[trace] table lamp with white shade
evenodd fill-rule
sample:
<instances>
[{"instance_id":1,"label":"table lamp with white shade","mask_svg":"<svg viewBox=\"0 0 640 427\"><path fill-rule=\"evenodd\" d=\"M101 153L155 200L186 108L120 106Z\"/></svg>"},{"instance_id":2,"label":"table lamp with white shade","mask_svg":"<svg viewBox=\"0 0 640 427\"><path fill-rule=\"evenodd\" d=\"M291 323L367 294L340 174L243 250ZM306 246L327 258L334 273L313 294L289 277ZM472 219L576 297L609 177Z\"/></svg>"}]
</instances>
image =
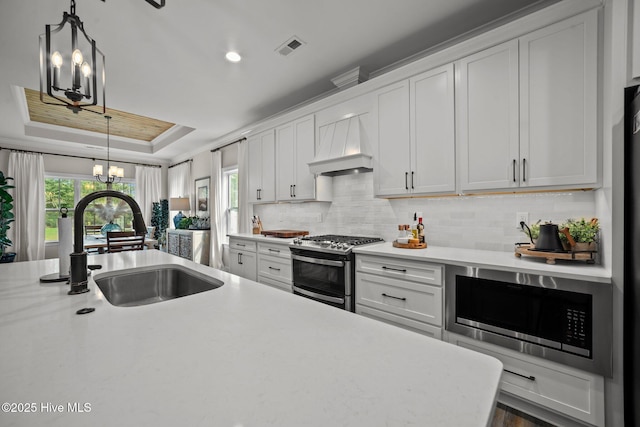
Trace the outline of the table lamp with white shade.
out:
<instances>
[{"instance_id":1,"label":"table lamp with white shade","mask_svg":"<svg viewBox=\"0 0 640 427\"><path fill-rule=\"evenodd\" d=\"M170 210L174 211L179 210L178 214L175 215L173 219L176 230L180 221L184 216L182 212L183 210L187 211L190 210L190 203L189 198L185 197L179 197L177 198L170 198Z\"/></svg>"}]
</instances>

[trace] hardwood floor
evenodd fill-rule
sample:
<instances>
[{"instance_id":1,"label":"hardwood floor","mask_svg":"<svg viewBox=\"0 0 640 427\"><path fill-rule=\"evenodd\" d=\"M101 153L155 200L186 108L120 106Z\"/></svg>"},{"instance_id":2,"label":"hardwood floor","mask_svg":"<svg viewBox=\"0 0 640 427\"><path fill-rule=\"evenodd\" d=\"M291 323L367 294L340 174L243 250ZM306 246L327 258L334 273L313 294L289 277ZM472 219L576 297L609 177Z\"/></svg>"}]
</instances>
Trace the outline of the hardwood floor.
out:
<instances>
[{"instance_id":1,"label":"hardwood floor","mask_svg":"<svg viewBox=\"0 0 640 427\"><path fill-rule=\"evenodd\" d=\"M534 417L502 404L498 402L491 427L554 427L554 425L538 419Z\"/></svg>"}]
</instances>

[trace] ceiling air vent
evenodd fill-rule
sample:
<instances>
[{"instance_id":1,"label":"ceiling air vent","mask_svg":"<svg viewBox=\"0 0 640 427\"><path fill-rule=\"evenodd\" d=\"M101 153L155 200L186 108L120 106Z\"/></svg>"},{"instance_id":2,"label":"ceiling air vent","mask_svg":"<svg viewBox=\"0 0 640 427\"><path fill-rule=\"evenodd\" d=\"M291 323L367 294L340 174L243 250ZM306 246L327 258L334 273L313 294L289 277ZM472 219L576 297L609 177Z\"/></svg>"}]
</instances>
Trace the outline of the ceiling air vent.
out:
<instances>
[{"instance_id":1,"label":"ceiling air vent","mask_svg":"<svg viewBox=\"0 0 640 427\"><path fill-rule=\"evenodd\" d=\"M287 56L295 50L302 46L305 43L296 36L294 36L288 40L276 49L279 54L283 56Z\"/></svg>"}]
</instances>

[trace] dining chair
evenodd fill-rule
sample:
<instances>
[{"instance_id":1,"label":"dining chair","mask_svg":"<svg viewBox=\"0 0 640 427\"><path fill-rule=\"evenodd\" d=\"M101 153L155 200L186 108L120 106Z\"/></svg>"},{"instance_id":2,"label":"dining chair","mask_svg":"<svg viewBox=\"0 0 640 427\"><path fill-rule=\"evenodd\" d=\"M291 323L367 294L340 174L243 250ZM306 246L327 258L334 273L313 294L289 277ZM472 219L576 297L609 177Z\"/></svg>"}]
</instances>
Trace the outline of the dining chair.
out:
<instances>
[{"instance_id":1,"label":"dining chair","mask_svg":"<svg viewBox=\"0 0 640 427\"><path fill-rule=\"evenodd\" d=\"M121 231L117 232L107 232L107 252L111 253L116 252L141 250L144 248L145 234L137 234L133 231Z\"/></svg>"}]
</instances>

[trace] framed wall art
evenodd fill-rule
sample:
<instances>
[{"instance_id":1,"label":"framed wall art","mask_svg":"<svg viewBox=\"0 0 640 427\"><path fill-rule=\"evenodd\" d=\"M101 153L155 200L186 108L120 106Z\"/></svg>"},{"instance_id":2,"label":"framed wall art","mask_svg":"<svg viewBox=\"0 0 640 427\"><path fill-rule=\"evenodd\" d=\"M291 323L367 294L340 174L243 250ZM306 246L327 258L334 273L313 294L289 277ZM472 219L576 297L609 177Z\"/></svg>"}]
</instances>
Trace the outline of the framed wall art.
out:
<instances>
[{"instance_id":1,"label":"framed wall art","mask_svg":"<svg viewBox=\"0 0 640 427\"><path fill-rule=\"evenodd\" d=\"M209 208L209 197L210 177L203 177L195 180L195 194L196 208L195 210L198 216L208 216Z\"/></svg>"}]
</instances>

